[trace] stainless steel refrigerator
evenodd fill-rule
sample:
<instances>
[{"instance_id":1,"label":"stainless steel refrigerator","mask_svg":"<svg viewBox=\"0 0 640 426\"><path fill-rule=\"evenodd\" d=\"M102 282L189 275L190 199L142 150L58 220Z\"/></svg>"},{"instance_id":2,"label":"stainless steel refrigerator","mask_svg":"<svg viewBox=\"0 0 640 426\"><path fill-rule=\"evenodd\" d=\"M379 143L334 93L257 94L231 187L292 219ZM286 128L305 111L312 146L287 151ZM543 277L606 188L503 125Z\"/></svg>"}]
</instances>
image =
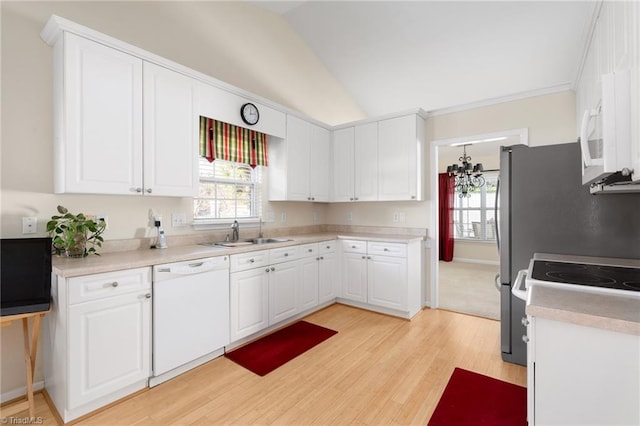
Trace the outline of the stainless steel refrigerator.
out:
<instances>
[{"instance_id":1,"label":"stainless steel refrigerator","mask_svg":"<svg viewBox=\"0 0 640 426\"><path fill-rule=\"evenodd\" d=\"M640 258L640 194L612 194L590 195L588 187L581 184L580 150L578 142L530 148L522 145L502 148L500 153L499 212L499 230L501 301L501 348L503 360L519 364L526 365L526 344L523 340L526 330L522 323L525 312L525 303L512 295L510 290L518 270L527 268L530 260L535 252L624 258Z\"/></svg>"}]
</instances>

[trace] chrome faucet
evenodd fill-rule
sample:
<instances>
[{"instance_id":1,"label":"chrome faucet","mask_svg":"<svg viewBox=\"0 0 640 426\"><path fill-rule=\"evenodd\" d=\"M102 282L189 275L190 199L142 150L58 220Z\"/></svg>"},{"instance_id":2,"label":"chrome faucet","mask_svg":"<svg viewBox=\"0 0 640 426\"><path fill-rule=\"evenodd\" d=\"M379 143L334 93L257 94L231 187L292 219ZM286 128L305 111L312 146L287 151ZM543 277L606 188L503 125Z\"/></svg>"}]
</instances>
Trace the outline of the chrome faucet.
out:
<instances>
[{"instance_id":1,"label":"chrome faucet","mask_svg":"<svg viewBox=\"0 0 640 426\"><path fill-rule=\"evenodd\" d=\"M233 224L231 225L232 231L232 241L238 241L239 239L239 224L237 220L234 220Z\"/></svg>"}]
</instances>

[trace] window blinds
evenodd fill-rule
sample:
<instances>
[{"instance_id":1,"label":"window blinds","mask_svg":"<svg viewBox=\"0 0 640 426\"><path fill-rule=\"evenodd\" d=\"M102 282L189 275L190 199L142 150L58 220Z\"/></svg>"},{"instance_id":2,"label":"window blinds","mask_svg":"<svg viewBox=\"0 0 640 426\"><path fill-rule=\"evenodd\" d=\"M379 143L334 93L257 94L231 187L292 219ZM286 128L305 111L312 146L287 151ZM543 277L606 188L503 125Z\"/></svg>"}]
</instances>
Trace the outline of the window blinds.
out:
<instances>
[{"instance_id":1,"label":"window blinds","mask_svg":"<svg viewBox=\"0 0 640 426\"><path fill-rule=\"evenodd\" d=\"M200 156L205 158L210 162L219 159L240 163L248 164L253 168L259 165L264 166L268 166L267 145L267 135L262 133L201 116L200 119L200 127L199 148Z\"/></svg>"}]
</instances>

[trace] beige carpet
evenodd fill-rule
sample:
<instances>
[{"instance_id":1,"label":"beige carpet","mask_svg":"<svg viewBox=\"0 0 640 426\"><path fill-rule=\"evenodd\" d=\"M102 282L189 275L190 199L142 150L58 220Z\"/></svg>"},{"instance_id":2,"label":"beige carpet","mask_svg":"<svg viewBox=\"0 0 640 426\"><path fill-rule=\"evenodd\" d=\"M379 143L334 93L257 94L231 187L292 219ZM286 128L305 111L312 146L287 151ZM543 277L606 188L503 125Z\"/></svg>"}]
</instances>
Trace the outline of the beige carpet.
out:
<instances>
[{"instance_id":1,"label":"beige carpet","mask_svg":"<svg viewBox=\"0 0 640 426\"><path fill-rule=\"evenodd\" d=\"M499 320L500 316L500 294L494 284L494 278L500 266L487 265L459 262L445 262L439 261L439 308Z\"/></svg>"}]
</instances>

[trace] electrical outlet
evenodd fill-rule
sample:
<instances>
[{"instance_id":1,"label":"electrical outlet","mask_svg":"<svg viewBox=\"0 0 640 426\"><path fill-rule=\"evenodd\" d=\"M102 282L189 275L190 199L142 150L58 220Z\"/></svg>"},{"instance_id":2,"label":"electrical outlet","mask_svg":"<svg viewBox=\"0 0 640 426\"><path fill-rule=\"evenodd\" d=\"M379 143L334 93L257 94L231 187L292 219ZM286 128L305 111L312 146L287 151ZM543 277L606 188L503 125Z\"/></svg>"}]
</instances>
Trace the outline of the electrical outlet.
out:
<instances>
[{"instance_id":1,"label":"electrical outlet","mask_svg":"<svg viewBox=\"0 0 640 426\"><path fill-rule=\"evenodd\" d=\"M266 219L265 217L264 222L268 222L271 223L271 222L275 222L275 215L273 211L268 211L266 214Z\"/></svg>"},{"instance_id":2,"label":"electrical outlet","mask_svg":"<svg viewBox=\"0 0 640 426\"><path fill-rule=\"evenodd\" d=\"M22 217L22 233L25 234L32 234L37 233L37 217Z\"/></svg>"},{"instance_id":3,"label":"electrical outlet","mask_svg":"<svg viewBox=\"0 0 640 426\"><path fill-rule=\"evenodd\" d=\"M313 222L318 222L319 218L318 212L314 211L313 214Z\"/></svg>"},{"instance_id":4,"label":"electrical outlet","mask_svg":"<svg viewBox=\"0 0 640 426\"><path fill-rule=\"evenodd\" d=\"M282 212L281 215L280 221L282 222L286 222L287 218L287 214L286 212Z\"/></svg>"},{"instance_id":5,"label":"electrical outlet","mask_svg":"<svg viewBox=\"0 0 640 426\"><path fill-rule=\"evenodd\" d=\"M353 219L353 215L351 211L350 211L348 212L347 213L347 221L352 221Z\"/></svg>"},{"instance_id":6,"label":"electrical outlet","mask_svg":"<svg viewBox=\"0 0 640 426\"><path fill-rule=\"evenodd\" d=\"M393 222L399 222L399 213L397 212L393 212L392 218Z\"/></svg>"},{"instance_id":7,"label":"electrical outlet","mask_svg":"<svg viewBox=\"0 0 640 426\"><path fill-rule=\"evenodd\" d=\"M406 216L405 212L400 212L399 215L399 221L402 223L406 222Z\"/></svg>"},{"instance_id":8,"label":"electrical outlet","mask_svg":"<svg viewBox=\"0 0 640 426\"><path fill-rule=\"evenodd\" d=\"M172 227L178 227L185 226L186 224L186 214L184 213L172 213L171 217L172 221Z\"/></svg>"}]
</instances>

